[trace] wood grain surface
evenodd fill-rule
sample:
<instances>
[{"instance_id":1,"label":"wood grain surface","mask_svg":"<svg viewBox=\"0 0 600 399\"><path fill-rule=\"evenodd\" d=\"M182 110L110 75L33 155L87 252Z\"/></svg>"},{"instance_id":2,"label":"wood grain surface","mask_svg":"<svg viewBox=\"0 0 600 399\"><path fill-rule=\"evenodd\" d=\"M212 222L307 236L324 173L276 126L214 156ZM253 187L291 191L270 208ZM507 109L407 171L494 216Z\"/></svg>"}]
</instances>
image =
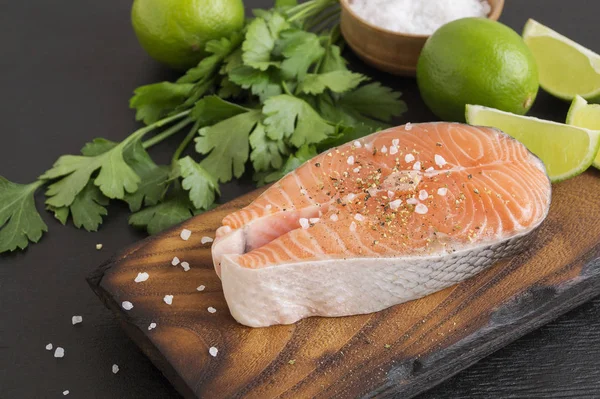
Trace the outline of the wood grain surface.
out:
<instances>
[{"instance_id":1,"label":"wood grain surface","mask_svg":"<svg viewBox=\"0 0 600 399\"><path fill-rule=\"evenodd\" d=\"M517 257L501 262L471 279L422 299L399 305L374 314L340 318L310 318L293 325L254 329L238 325L229 314L210 256L210 244L201 245L202 236L212 236L225 215L251 201L258 193L251 193L162 234L143 241L120 254L99 268L88 280L93 289L120 320L130 336L185 397L219 398L240 397L259 398L350 397L411 397L439 383L510 342L599 294L600 288L600 173L591 171L579 177L554 186L551 210L529 249ZM174 256L190 263L191 271L170 264ZM133 282L138 272L148 272L151 278L141 283ZM194 232L187 242L178 235L183 227ZM122 310L121 301L131 301L135 306L129 311ZM174 295L171 306L162 301L165 295ZM220 350L216 357L209 356L212 345ZM158 326L149 332L148 325L154 321ZM207 307L216 307L217 313L208 313ZM207 287L201 292L195 290L200 284Z\"/></svg>"}]
</instances>

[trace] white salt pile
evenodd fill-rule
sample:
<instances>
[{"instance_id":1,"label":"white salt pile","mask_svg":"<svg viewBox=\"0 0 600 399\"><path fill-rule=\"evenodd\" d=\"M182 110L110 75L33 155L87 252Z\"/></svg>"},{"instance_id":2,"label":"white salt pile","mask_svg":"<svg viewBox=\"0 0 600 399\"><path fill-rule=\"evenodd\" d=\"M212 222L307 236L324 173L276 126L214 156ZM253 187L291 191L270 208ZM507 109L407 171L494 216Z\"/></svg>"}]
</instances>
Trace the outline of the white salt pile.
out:
<instances>
[{"instance_id":1,"label":"white salt pile","mask_svg":"<svg viewBox=\"0 0 600 399\"><path fill-rule=\"evenodd\" d=\"M486 17L491 9L489 3L485 0L349 0L350 6L355 13L370 23L382 28L402 33L425 35L431 34L441 26L457 19L468 17Z\"/></svg>"}]
</instances>

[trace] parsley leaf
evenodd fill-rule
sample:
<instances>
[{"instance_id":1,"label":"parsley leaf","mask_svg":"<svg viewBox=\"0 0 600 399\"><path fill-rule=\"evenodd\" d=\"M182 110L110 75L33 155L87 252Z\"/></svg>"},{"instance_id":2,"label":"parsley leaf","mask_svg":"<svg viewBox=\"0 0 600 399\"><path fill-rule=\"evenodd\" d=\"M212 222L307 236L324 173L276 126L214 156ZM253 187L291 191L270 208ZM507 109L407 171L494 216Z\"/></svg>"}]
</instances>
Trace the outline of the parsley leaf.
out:
<instances>
[{"instance_id":1,"label":"parsley leaf","mask_svg":"<svg viewBox=\"0 0 600 399\"><path fill-rule=\"evenodd\" d=\"M248 136L262 117L259 110L248 110L247 112L239 114L224 120L212 126L203 128L199 130L200 137L195 138L196 144L196 151L202 154L209 154L199 163L203 168L214 176L221 182L226 182L232 179L232 176L239 177L243 174L249 154L249 149Z\"/></svg>"},{"instance_id":2,"label":"parsley leaf","mask_svg":"<svg viewBox=\"0 0 600 399\"><path fill-rule=\"evenodd\" d=\"M89 157L93 157L109 151L119 144L118 143L102 138L97 138L90 142L86 143L81 150L82 155Z\"/></svg>"},{"instance_id":3,"label":"parsley leaf","mask_svg":"<svg viewBox=\"0 0 600 399\"><path fill-rule=\"evenodd\" d=\"M182 184L183 189L189 191L189 196L196 209L207 209L215 202L215 193L220 194L218 183L216 179L190 157L188 156L178 161L180 175L183 177Z\"/></svg>"},{"instance_id":4,"label":"parsley leaf","mask_svg":"<svg viewBox=\"0 0 600 399\"><path fill-rule=\"evenodd\" d=\"M281 33L280 45L282 55L286 58L281 64L283 75L286 79L292 79L297 78L302 81L311 65L321 58L325 52L324 48L321 46L319 38L316 34L300 30L288 30Z\"/></svg>"},{"instance_id":5,"label":"parsley leaf","mask_svg":"<svg viewBox=\"0 0 600 399\"><path fill-rule=\"evenodd\" d=\"M52 179L63 178L49 186L46 194L48 198L46 203L56 208L71 205L77 194L83 190L95 171L99 169L99 173L94 182L106 197L123 199L125 192L136 192L140 178L135 172L125 161L123 157L123 149L127 144L126 140L106 152L93 156L63 155L56 162L53 167L42 175L41 179ZM88 146L87 152L91 151Z\"/></svg>"},{"instance_id":6,"label":"parsley leaf","mask_svg":"<svg viewBox=\"0 0 600 399\"><path fill-rule=\"evenodd\" d=\"M199 125L204 126L211 125L239 114L249 111L245 108L236 104L226 101L216 96L207 96L197 102L190 115Z\"/></svg>"},{"instance_id":7,"label":"parsley leaf","mask_svg":"<svg viewBox=\"0 0 600 399\"><path fill-rule=\"evenodd\" d=\"M297 152L289 156L282 168L267 175L262 179L261 183L264 184L270 183L276 181L280 179L286 175L317 155L317 152L314 146L309 145L305 145L300 148Z\"/></svg>"},{"instance_id":8,"label":"parsley leaf","mask_svg":"<svg viewBox=\"0 0 600 399\"><path fill-rule=\"evenodd\" d=\"M253 20L248 26L245 40L242 45L243 54L242 58L245 64L249 66L263 71L267 70L270 66L280 66L279 62L271 60L271 53L274 48L276 40L281 32L289 27L289 23L279 14L275 12L271 13L264 12L260 17Z\"/></svg>"},{"instance_id":9,"label":"parsley leaf","mask_svg":"<svg viewBox=\"0 0 600 399\"><path fill-rule=\"evenodd\" d=\"M400 100L401 93L395 92L391 89L382 85L378 82L374 82L363 86L356 89L343 95L339 102L344 111L357 121L372 124L374 119L386 122L390 122L392 117L400 115L406 111L406 104Z\"/></svg>"},{"instance_id":10,"label":"parsley leaf","mask_svg":"<svg viewBox=\"0 0 600 399\"><path fill-rule=\"evenodd\" d=\"M192 83L181 83L162 82L139 87L134 91L134 95L130 100L129 104L130 108L136 109L136 120L142 121L148 125L157 121L166 116L173 111L179 106L184 103L194 86Z\"/></svg>"},{"instance_id":11,"label":"parsley leaf","mask_svg":"<svg viewBox=\"0 0 600 399\"><path fill-rule=\"evenodd\" d=\"M77 195L69 208L72 216L74 225L78 228L82 227L88 231L96 231L102 222L102 216L104 216L108 213L105 207L108 205L109 201L92 182L89 182L83 190Z\"/></svg>"},{"instance_id":12,"label":"parsley leaf","mask_svg":"<svg viewBox=\"0 0 600 399\"><path fill-rule=\"evenodd\" d=\"M42 182L40 181L25 185L11 182L0 176L0 253L8 251L13 251L17 249L25 249L28 245L29 241L34 242L38 242L43 233L47 231L47 226L40 216L35 206L34 195L35 191L41 186Z\"/></svg>"},{"instance_id":13,"label":"parsley leaf","mask_svg":"<svg viewBox=\"0 0 600 399\"><path fill-rule=\"evenodd\" d=\"M171 168L164 165L156 165L145 150L142 144L138 141L129 148L126 154L127 161L135 172L140 178L141 181L136 191L132 193L126 193L123 198L128 204L131 211L134 212L140 210L143 205L154 205L160 201L168 187Z\"/></svg>"},{"instance_id":14,"label":"parsley leaf","mask_svg":"<svg viewBox=\"0 0 600 399\"><path fill-rule=\"evenodd\" d=\"M178 187L174 187L167 195L165 200L153 206L148 207L129 216L129 224L139 228L144 228L152 235L160 232L172 226L182 222L188 219L196 213L196 211L192 203L189 199L187 193Z\"/></svg>"},{"instance_id":15,"label":"parsley leaf","mask_svg":"<svg viewBox=\"0 0 600 399\"><path fill-rule=\"evenodd\" d=\"M259 123L249 137L249 142L252 149L250 156L254 169L258 172L268 170L271 168L278 169L282 166L283 162L282 154L286 154L287 150L286 145L280 140L273 140L268 137L263 124Z\"/></svg>"},{"instance_id":16,"label":"parsley leaf","mask_svg":"<svg viewBox=\"0 0 600 399\"><path fill-rule=\"evenodd\" d=\"M259 96L260 100L263 101L270 97L278 95L282 93L281 87L278 83L274 83L275 79L272 71L263 71L246 66L241 66L234 69L229 73L229 79L240 86L244 89L251 89L252 94Z\"/></svg>"},{"instance_id":17,"label":"parsley leaf","mask_svg":"<svg viewBox=\"0 0 600 399\"><path fill-rule=\"evenodd\" d=\"M301 92L314 95L323 93L326 89L330 89L332 92L341 93L354 89L362 82L368 79L367 77L361 74L341 70L317 74L308 74L300 84L299 89Z\"/></svg>"},{"instance_id":18,"label":"parsley leaf","mask_svg":"<svg viewBox=\"0 0 600 399\"><path fill-rule=\"evenodd\" d=\"M346 61L341 55L341 49L339 46L331 44L326 47L325 55L324 55L319 72L324 73L336 71L347 71Z\"/></svg>"},{"instance_id":19,"label":"parsley leaf","mask_svg":"<svg viewBox=\"0 0 600 399\"><path fill-rule=\"evenodd\" d=\"M264 121L268 137L274 140L280 140L286 137L293 146L300 147L305 144L317 143L325 139L335 131L334 127L329 124L305 101L296 97L288 95L279 95L268 99L264 103L263 112L266 117Z\"/></svg>"},{"instance_id":20,"label":"parsley leaf","mask_svg":"<svg viewBox=\"0 0 600 399\"><path fill-rule=\"evenodd\" d=\"M319 143L317 147L319 152L324 151L330 148L342 145L351 141L359 139L374 132L374 129L370 126L363 124L357 124L353 126L338 126L338 130L336 134L323 141Z\"/></svg>"},{"instance_id":21,"label":"parsley leaf","mask_svg":"<svg viewBox=\"0 0 600 399\"><path fill-rule=\"evenodd\" d=\"M206 45L205 50L212 55L201 60L197 66L190 69L182 76L177 81L177 83L194 83L209 78L221 67L221 63L227 60L230 55L238 48L241 43L243 38L240 32L236 32L229 38L224 38L208 41Z\"/></svg>"}]
</instances>

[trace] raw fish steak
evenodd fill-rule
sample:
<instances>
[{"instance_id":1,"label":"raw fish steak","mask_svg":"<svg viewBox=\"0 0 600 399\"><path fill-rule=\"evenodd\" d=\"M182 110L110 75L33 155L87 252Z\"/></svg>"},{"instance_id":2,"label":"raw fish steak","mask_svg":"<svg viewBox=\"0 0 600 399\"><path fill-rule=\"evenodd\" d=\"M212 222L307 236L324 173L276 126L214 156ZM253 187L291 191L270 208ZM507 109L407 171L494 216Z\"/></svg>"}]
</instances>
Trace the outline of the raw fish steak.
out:
<instances>
[{"instance_id":1,"label":"raw fish steak","mask_svg":"<svg viewBox=\"0 0 600 399\"><path fill-rule=\"evenodd\" d=\"M400 303L422 297L462 281L485 269L501 258L513 255L524 248L532 233L547 216L551 199L551 185L542 162L517 141L498 130L452 123L425 123L392 128L330 150L315 157L270 187L250 205L225 217L212 248L215 269L222 280L224 293L232 315L239 323L254 327L293 323L309 316L343 316L375 312Z\"/></svg>"}]
</instances>

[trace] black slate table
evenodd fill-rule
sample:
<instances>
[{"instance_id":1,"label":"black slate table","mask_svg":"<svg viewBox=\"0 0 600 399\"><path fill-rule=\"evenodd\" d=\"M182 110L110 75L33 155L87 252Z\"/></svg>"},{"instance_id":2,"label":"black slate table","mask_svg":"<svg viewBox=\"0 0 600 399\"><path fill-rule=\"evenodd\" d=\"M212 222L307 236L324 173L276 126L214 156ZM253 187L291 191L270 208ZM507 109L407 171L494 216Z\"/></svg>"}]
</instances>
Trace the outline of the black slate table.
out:
<instances>
[{"instance_id":1,"label":"black slate table","mask_svg":"<svg viewBox=\"0 0 600 399\"><path fill-rule=\"evenodd\" d=\"M138 45L130 26L129 15L131 1L66 0L2 1L0 19L0 174L15 182L31 182L61 154L78 152L84 142L96 137L120 140L138 127L126 102L137 85L175 78L174 74L149 59ZM59 225L47 212L43 216L50 229L41 242L26 251L0 257L0 399L55 398L68 389L72 398L178 398L177 393L129 339L86 284L84 277L116 251L145 236L126 225L127 209L123 206L110 206L108 218L97 234ZM497 398L600 397L600 302L599 298L526 336L424 394L419 398ZM508 0L501 21L520 32L527 18L532 17L598 52L600 33L600 2L587 0ZM401 122L435 120L420 99L414 79L399 78L379 73L350 56L353 66L402 91L410 109ZM569 106L541 92L531 114L562 122ZM250 189L250 183L229 184L223 191L223 199L228 200ZM152 151L157 159L166 161L178 143L171 141ZM65 348L65 357L57 360L44 346L48 343ZM270 0L246 0L246 8L270 6ZM72 315L83 315L83 323L72 326ZM117 363L121 370L115 376L110 369ZM103 250L96 250L96 243L103 243Z\"/></svg>"}]
</instances>

